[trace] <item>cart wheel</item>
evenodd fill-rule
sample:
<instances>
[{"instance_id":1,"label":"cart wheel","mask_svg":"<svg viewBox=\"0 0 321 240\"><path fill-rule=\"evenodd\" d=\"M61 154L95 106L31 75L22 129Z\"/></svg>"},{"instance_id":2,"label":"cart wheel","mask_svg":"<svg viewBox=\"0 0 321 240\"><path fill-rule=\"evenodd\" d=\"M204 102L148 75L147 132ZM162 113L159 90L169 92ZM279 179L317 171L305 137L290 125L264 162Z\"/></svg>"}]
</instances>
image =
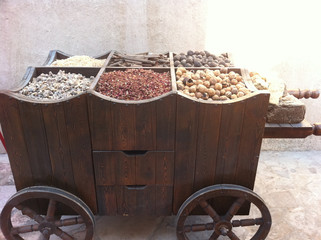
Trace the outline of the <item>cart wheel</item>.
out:
<instances>
[{"instance_id":1,"label":"cart wheel","mask_svg":"<svg viewBox=\"0 0 321 240\"><path fill-rule=\"evenodd\" d=\"M220 184L204 188L196 192L187 199L182 205L178 212L177 227L177 236L179 240L187 240L190 233L204 231L213 231L208 234L210 240L218 239L219 236L226 236L233 240L240 240L233 231L233 228L238 227L253 226L257 225L259 226L256 232L250 240L261 240L265 239L269 232L271 225L271 216L269 211L263 200L255 193L249 189L238 185L224 184ZM255 205L260 212L261 216L258 218L250 218L238 220L231 220L245 202L249 202ZM226 214L223 216L218 215L214 207L209 204L211 200L220 197L231 197L236 199L230 207ZM196 224L188 224L187 218L193 209L200 206L207 215L209 215L210 219L208 223Z\"/></svg>"},{"instance_id":2,"label":"cart wheel","mask_svg":"<svg viewBox=\"0 0 321 240\"><path fill-rule=\"evenodd\" d=\"M5 237L9 240L24 239L23 234L34 232L37 232L44 239L50 239L50 235L55 235L65 240L70 240L75 238L60 228L62 227L80 224L85 224L86 231L85 240L89 240L93 238L94 220L94 216L88 206L80 199L74 195L63 190L57 188L45 186L34 186L22 190L13 195L8 201L4 207L1 214L1 229ZM27 217L27 221L33 223L20 226L13 226L11 213L18 210L22 212L21 213ZM66 209L80 215L60 220L60 216L54 216L57 208ZM47 205L45 210L47 215L41 215L38 210L34 210L28 205L36 205L41 201L45 201Z\"/></svg>"}]
</instances>

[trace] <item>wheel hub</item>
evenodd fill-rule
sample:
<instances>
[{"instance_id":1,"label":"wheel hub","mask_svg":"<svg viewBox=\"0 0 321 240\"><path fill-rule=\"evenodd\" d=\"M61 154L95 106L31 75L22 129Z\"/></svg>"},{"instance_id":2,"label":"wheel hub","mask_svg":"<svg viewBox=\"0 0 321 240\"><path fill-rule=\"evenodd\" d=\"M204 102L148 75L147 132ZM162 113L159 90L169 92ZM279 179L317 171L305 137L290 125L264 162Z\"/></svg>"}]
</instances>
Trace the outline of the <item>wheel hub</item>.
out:
<instances>
[{"instance_id":1,"label":"wheel hub","mask_svg":"<svg viewBox=\"0 0 321 240\"><path fill-rule=\"evenodd\" d=\"M55 229L56 229L56 227L53 223L46 221L45 221L39 224L39 231L43 234L47 236L49 236L53 234Z\"/></svg>"},{"instance_id":2,"label":"wheel hub","mask_svg":"<svg viewBox=\"0 0 321 240\"><path fill-rule=\"evenodd\" d=\"M232 230L232 224L228 221L226 221L222 220L224 221L219 221L219 222L215 224L215 228L214 230L217 234L221 235L226 236L228 232Z\"/></svg>"}]
</instances>

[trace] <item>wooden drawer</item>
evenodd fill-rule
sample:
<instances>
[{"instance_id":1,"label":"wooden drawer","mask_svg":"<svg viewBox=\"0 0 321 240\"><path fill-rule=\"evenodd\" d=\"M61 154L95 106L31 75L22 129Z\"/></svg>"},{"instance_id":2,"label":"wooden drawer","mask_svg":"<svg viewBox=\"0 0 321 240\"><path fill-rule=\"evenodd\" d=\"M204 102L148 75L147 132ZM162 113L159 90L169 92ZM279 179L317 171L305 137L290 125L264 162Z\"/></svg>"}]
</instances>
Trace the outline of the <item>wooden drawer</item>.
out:
<instances>
[{"instance_id":1,"label":"wooden drawer","mask_svg":"<svg viewBox=\"0 0 321 240\"><path fill-rule=\"evenodd\" d=\"M171 215L172 211L173 186L147 185L127 185L125 186L97 186L98 211L100 215L106 215L113 216L117 215L130 216L164 216Z\"/></svg>"},{"instance_id":2,"label":"wooden drawer","mask_svg":"<svg viewBox=\"0 0 321 240\"><path fill-rule=\"evenodd\" d=\"M105 152L94 152L93 154L95 173L99 214L104 215L128 215L132 216L137 215L170 215L172 211L174 159L174 152L140 151L109 151Z\"/></svg>"},{"instance_id":3,"label":"wooden drawer","mask_svg":"<svg viewBox=\"0 0 321 240\"><path fill-rule=\"evenodd\" d=\"M105 151L103 152L94 152L93 156L95 172L96 185L104 186L121 185L158 185L171 186L173 185L174 163L174 152L140 151Z\"/></svg>"}]
</instances>

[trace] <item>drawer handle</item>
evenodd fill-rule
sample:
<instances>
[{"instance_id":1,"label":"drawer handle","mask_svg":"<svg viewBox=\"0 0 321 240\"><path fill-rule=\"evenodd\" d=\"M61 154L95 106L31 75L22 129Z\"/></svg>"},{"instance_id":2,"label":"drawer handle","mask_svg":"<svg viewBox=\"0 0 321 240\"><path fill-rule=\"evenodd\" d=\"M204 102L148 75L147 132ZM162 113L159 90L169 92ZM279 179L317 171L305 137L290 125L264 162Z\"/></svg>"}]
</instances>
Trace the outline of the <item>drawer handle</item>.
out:
<instances>
[{"instance_id":1,"label":"drawer handle","mask_svg":"<svg viewBox=\"0 0 321 240\"><path fill-rule=\"evenodd\" d=\"M137 155L144 155L149 151L145 150L127 150L123 151L123 153L130 156Z\"/></svg>"},{"instance_id":2,"label":"drawer handle","mask_svg":"<svg viewBox=\"0 0 321 240\"><path fill-rule=\"evenodd\" d=\"M148 186L146 185L126 185L126 188L129 190L142 190L146 188Z\"/></svg>"}]
</instances>

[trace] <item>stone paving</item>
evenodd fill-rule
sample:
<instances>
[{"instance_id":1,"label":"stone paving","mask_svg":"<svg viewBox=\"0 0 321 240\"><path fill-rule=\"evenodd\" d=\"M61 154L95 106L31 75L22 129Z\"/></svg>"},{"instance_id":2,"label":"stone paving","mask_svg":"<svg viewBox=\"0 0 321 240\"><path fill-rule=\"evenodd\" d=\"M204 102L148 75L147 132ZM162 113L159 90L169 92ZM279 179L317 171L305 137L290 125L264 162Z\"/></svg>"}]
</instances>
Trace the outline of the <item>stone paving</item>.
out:
<instances>
[{"instance_id":1,"label":"stone paving","mask_svg":"<svg viewBox=\"0 0 321 240\"><path fill-rule=\"evenodd\" d=\"M272 216L273 223L270 233L267 238L269 240L316 240L321 239L321 220L320 216L321 208L321 151L289 152L284 152L262 151L261 153L254 191L262 197L268 206ZM119 217L97 216L96 223L94 240L101 240L108 239L153 240L176 239L175 226L176 216L162 217ZM0 197L0 211L9 197L15 193L15 188L6 153L0 155ZM237 228L235 231L241 239L251 239L251 234L256 229L252 229L248 228ZM76 239L82 239L83 229L75 227L69 230ZM203 233L195 237L195 239L204 239L210 233ZM25 239L40 239L35 235L30 235ZM194 217L192 221L198 221L202 218ZM250 214L255 214L255 208L252 208ZM4 239L0 231L0 240ZM220 236L219 240L226 239ZM54 237L49 239L58 239ZM18 217L14 214L14 218Z\"/></svg>"}]
</instances>

